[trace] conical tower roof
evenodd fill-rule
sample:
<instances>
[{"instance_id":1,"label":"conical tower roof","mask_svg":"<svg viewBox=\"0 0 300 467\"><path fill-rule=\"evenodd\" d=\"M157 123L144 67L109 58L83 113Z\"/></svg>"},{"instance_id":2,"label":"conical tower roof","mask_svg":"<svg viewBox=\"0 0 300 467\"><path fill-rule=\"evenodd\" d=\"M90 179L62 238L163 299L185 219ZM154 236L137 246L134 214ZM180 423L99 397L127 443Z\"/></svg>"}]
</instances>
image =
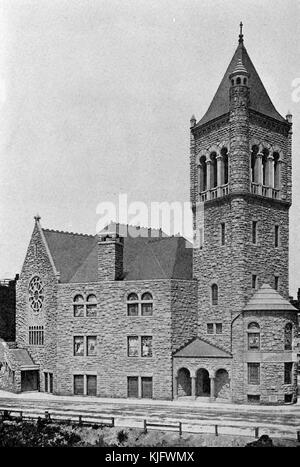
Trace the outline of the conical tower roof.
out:
<instances>
[{"instance_id":1,"label":"conical tower roof","mask_svg":"<svg viewBox=\"0 0 300 467\"><path fill-rule=\"evenodd\" d=\"M240 36L239 44L228 67L216 93L207 111L200 121L198 122L196 126L202 125L229 112L229 92L231 83L229 77L232 73L236 71L236 67L241 67L249 73L249 78L248 85L250 89L250 103L249 108L260 113L273 118L281 122L286 122L286 120L277 112L249 56L244 44L242 36Z\"/></svg>"},{"instance_id":2,"label":"conical tower roof","mask_svg":"<svg viewBox=\"0 0 300 467\"><path fill-rule=\"evenodd\" d=\"M274 311L293 311L298 312L298 310L288 301L281 296L278 292L271 288L271 286L267 284L263 284L254 294L244 308L244 311L261 311L265 310Z\"/></svg>"}]
</instances>

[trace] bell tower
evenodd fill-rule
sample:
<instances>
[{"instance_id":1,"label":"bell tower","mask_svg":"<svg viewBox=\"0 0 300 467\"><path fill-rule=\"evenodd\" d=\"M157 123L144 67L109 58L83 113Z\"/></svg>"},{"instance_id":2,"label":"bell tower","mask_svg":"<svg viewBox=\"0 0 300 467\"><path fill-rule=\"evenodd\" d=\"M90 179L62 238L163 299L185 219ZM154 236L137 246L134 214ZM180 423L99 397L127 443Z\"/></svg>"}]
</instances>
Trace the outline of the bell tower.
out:
<instances>
[{"instance_id":1,"label":"bell tower","mask_svg":"<svg viewBox=\"0 0 300 467\"><path fill-rule=\"evenodd\" d=\"M232 349L232 322L257 290L265 283L288 300L288 278L289 208L291 204L291 143L292 129L291 116L283 117L278 113L270 99L245 47L241 23L238 46L215 95L207 111L199 121L193 116L190 122L190 189L195 235L198 241L194 251L193 268L194 278L198 280L198 335L228 351Z\"/></svg>"}]
</instances>

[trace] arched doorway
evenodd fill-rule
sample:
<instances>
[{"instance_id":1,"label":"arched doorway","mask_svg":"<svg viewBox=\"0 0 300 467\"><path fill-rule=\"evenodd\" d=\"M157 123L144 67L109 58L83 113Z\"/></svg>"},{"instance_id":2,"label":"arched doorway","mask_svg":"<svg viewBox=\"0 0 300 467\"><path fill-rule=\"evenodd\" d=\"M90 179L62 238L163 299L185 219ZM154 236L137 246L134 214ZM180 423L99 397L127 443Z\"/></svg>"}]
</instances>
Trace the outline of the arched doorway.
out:
<instances>
[{"instance_id":1,"label":"arched doorway","mask_svg":"<svg viewBox=\"0 0 300 467\"><path fill-rule=\"evenodd\" d=\"M215 379L215 397L221 399L229 400L230 398L230 381L228 372L224 369L220 369L216 372Z\"/></svg>"},{"instance_id":2,"label":"arched doorway","mask_svg":"<svg viewBox=\"0 0 300 467\"><path fill-rule=\"evenodd\" d=\"M196 377L196 396L199 397L209 397L210 395L210 380L208 371L202 368L197 370Z\"/></svg>"},{"instance_id":3,"label":"arched doorway","mask_svg":"<svg viewBox=\"0 0 300 467\"><path fill-rule=\"evenodd\" d=\"M177 379L178 389L177 394L178 392L178 397L185 396L191 396L191 382L190 371L186 368L182 368L178 370L178 375Z\"/></svg>"}]
</instances>

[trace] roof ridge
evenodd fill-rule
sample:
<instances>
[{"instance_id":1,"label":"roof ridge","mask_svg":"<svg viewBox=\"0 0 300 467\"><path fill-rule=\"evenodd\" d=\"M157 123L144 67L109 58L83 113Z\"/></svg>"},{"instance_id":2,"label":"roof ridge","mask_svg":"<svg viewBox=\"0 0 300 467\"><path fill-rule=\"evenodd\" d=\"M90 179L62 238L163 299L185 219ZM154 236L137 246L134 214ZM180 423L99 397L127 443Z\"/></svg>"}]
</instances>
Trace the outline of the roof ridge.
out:
<instances>
[{"instance_id":1,"label":"roof ridge","mask_svg":"<svg viewBox=\"0 0 300 467\"><path fill-rule=\"evenodd\" d=\"M89 237L95 238L96 236L97 235L88 234L73 232L64 231L60 230L52 229L48 229L42 228L43 232L49 232L60 233L64 234L80 236Z\"/></svg>"}]
</instances>

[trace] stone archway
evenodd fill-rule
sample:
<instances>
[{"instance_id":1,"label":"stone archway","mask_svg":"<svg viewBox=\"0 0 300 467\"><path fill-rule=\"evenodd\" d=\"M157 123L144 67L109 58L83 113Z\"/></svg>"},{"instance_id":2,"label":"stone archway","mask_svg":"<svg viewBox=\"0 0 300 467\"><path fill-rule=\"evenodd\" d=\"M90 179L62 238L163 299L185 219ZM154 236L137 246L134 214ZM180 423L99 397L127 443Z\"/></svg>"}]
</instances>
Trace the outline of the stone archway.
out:
<instances>
[{"instance_id":1,"label":"stone archway","mask_svg":"<svg viewBox=\"0 0 300 467\"><path fill-rule=\"evenodd\" d=\"M190 371L186 368L181 368L178 370L177 383L177 391L178 397L185 396L191 396L191 380Z\"/></svg>"},{"instance_id":2,"label":"stone archway","mask_svg":"<svg viewBox=\"0 0 300 467\"><path fill-rule=\"evenodd\" d=\"M211 390L210 385L210 380L209 373L206 369L202 368L201 368L197 370L196 375L196 397L209 397L210 395Z\"/></svg>"},{"instance_id":3,"label":"stone archway","mask_svg":"<svg viewBox=\"0 0 300 467\"><path fill-rule=\"evenodd\" d=\"M221 399L230 400L231 396L230 384L230 380L229 375L227 370L223 369L218 369L215 375L215 397Z\"/></svg>"}]
</instances>

